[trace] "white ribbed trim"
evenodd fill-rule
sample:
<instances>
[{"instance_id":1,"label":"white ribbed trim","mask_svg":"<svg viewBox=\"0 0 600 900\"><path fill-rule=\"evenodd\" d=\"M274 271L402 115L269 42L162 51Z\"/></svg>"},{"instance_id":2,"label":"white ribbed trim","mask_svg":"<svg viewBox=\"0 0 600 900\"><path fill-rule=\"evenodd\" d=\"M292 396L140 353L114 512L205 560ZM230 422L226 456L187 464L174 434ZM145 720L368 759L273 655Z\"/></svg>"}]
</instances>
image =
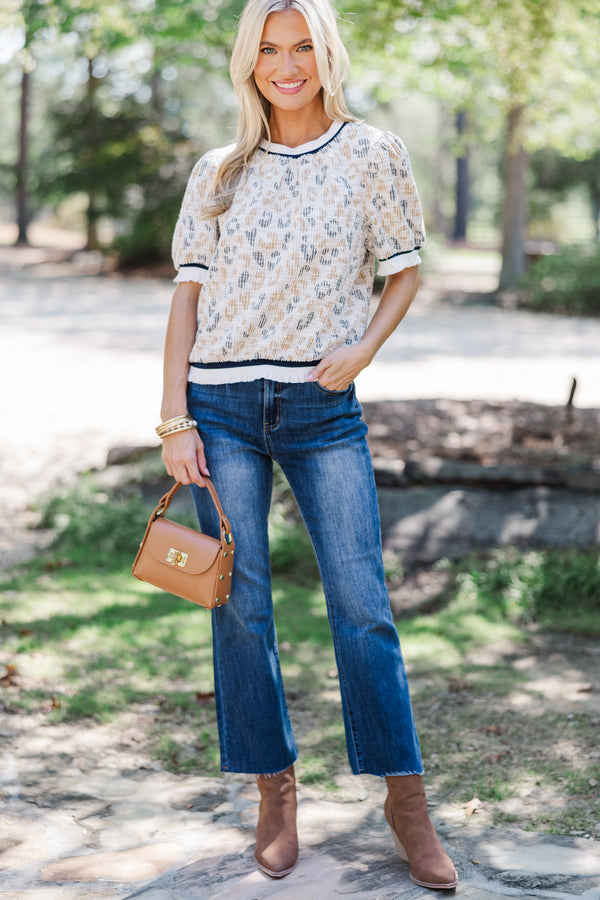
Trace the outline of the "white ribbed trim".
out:
<instances>
[{"instance_id":1,"label":"white ribbed trim","mask_svg":"<svg viewBox=\"0 0 600 900\"><path fill-rule=\"evenodd\" d=\"M395 274L407 268L419 265L422 261L417 250L414 250L408 253L405 253L394 256L378 264L377 274L383 276Z\"/></svg>"},{"instance_id":2,"label":"white ribbed trim","mask_svg":"<svg viewBox=\"0 0 600 900\"><path fill-rule=\"evenodd\" d=\"M173 279L174 283L189 282L193 282L203 284L207 278L208 274L208 270L199 266L187 266L179 268L176 278Z\"/></svg>"},{"instance_id":3,"label":"white ribbed trim","mask_svg":"<svg viewBox=\"0 0 600 900\"><path fill-rule=\"evenodd\" d=\"M205 369L190 366L188 377L188 381L198 384L227 384L239 382L247 382L260 379L266 379L284 383L304 383L307 375L315 366L295 367L273 364L266 364L258 366L242 366Z\"/></svg>"},{"instance_id":4,"label":"white ribbed trim","mask_svg":"<svg viewBox=\"0 0 600 900\"><path fill-rule=\"evenodd\" d=\"M318 138L306 143L293 147L263 140L259 145L261 149L274 154L296 157L315 152L330 141L341 129L346 123L340 120L334 120L332 124L328 130Z\"/></svg>"}]
</instances>

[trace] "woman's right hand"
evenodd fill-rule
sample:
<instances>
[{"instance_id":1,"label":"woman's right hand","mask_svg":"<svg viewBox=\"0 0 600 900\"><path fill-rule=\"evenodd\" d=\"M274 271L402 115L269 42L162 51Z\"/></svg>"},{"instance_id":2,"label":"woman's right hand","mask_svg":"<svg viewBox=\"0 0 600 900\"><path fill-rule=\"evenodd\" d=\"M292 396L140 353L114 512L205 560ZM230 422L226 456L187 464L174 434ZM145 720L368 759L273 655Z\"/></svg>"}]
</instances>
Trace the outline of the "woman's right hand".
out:
<instances>
[{"instance_id":1,"label":"woman's right hand","mask_svg":"<svg viewBox=\"0 0 600 900\"><path fill-rule=\"evenodd\" d=\"M183 484L196 484L204 488L205 484L203 475L210 476L206 461L203 443L196 428L180 432L163 437L162 456L168 474Z\"/></svg>"}]
</instances>

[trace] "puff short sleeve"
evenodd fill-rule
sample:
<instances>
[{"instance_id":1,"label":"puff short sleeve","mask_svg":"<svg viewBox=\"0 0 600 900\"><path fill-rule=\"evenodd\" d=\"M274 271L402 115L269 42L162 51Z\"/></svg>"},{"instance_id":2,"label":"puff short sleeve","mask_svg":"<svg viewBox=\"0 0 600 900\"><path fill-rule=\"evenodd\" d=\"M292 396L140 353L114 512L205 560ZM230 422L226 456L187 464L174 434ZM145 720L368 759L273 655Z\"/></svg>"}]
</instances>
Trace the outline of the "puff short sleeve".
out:
<instances>
[{"instance_id":1,"label":"puff short sleeve","mask_svg":"<svg viewBox=\"0 0 600 900\"><path fill-rule=\"evenodd\" d=\"M399 272L406 268L418 265L421 261L418 252L426 239L420 200L413 176L408 152L402 141L390 132L382 132L375 146L366 170L366 201L367 245L379 262L378 273L385 276Z\"/></svg>"},{"instance_id":2,"label":"puff short sleeve","mask_svg":"<svg viewBox=\"0 0 600 900\"><path fill-rule=\"evenodd\" d=\"M212 258L216 248L218 239L218 223L216 218L202 218L203 213L207 205L210 188L220 161L215 152L211 151L201 158L195 166L189 178L173 237L172 248L173 263L177 271L175 282L193 281L202 284L206 279Z\"/></svg>"}]
</instances>

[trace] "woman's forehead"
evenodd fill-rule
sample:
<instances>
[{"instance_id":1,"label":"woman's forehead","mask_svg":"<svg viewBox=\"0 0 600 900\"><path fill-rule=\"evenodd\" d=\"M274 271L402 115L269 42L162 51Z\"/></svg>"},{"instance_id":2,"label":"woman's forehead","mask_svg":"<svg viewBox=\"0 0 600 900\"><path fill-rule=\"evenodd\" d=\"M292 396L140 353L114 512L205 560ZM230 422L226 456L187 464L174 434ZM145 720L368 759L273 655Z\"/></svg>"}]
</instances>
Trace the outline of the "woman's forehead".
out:
<instances>
[{"instance_id":1,"label":"woman's forehead","mask_svg":"<svg viewBox=\"0 0 600 900\"><path fill-rule=\"evenodd\" d=\"M271 13L266 19L261 41L272 43L295 43L310 38L310 31L304 17L300 11L295 8Z\"/></svg>"}]
</instances>

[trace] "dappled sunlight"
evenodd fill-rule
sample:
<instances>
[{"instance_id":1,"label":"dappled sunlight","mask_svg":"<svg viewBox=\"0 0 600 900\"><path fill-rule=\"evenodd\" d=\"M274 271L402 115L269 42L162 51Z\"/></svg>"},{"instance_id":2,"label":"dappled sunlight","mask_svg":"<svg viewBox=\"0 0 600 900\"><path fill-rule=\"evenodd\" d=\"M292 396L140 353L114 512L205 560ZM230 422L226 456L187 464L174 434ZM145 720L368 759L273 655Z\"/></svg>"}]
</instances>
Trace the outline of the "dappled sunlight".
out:
<instances>
[{"instance_id":1,"label":"dappled sunlight","mask_svg":"<svg viewBox=\"0 0 600 900\"><path fill-rule=\"evenodd\" d=\"M422 667L426 665L433 669L444 668L450 670L461 664L461 652L453 645L451 640L441 635L436 635L424 630L422 633L402 634L401 640L403 653L409 671L412 666Z\"/></svg>"}]
</instances>

